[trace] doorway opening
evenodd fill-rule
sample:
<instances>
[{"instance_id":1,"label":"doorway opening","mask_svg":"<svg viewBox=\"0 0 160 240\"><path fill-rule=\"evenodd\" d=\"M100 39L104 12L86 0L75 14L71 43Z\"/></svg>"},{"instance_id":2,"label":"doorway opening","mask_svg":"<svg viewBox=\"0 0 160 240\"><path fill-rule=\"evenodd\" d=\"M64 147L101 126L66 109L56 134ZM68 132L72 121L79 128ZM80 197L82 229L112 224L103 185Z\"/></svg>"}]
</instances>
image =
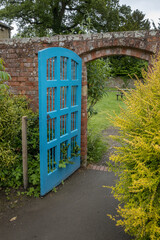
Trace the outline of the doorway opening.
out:
<instances>
[{"instance_id":1,"label":"doorway opening","mask_svg":"<svg viewBox=\"0 0 160 240\"><path fill-rule=\"evenodd\" d=\"M148 67L148 61L140 59L130 56L120 55L116 55L107 57L98 59L87 63L87 75L88 95L87 114L88 118L87 129L87 159L88 163L93 164L102 165L106 165L106 161L108 161L110 156L114 151L114 146L118 147L120 145L118 143L112 140L109 136L118 134L118 129L115 128L112 121L115 115L120 115L121 109L125 109L125 93L128 93L134 89L136 81L143 81L143 71L147 71Z\"/></svg>"}]
</instances>

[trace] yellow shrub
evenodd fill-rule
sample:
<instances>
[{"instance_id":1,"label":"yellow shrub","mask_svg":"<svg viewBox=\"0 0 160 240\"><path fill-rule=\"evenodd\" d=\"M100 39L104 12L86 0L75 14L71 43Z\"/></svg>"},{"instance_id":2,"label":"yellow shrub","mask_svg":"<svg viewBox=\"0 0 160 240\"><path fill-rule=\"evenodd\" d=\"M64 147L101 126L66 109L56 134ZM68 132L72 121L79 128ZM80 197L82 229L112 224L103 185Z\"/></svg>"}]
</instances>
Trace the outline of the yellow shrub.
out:
<instances>
[{"instance_id":1,"label":"yellow shrub","mask_svg":"<svg viewBox=\"0 0 160 240\"><path fill-rule=\"evenodd\" d=\"M111 168L117 172L119 176L119 179L115 187L112 188L114 195L120 202L118 210L119 215L122 217L122 220L117 220L117 224L124 226L125 231L135 236L137 240L144 239L149 240L147 239L155 240L160 239L160 53L155 61L153 61L153 69L147 74L145 74L145 80L144 84L139 81L136 85L136 89L131 92L126 94L126 99L125 101L127 108L123 110L120 116L116 116L114 123L114 125L120 129L120 136L114 137L121 142L121 147L117 148L116 153L109 158L113 163Z\"/></svg>"}]
</instances>

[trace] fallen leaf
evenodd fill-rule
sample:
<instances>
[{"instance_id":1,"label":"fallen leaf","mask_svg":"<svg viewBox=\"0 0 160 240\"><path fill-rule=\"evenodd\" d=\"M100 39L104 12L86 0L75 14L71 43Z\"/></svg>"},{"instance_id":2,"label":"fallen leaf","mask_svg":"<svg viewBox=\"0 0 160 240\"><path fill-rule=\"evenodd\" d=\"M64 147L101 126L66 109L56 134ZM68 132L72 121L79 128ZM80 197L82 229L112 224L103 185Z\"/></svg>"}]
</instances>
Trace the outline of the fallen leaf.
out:
<instances>
[{"instance_id":1,"label":"fallen leaf","mask_svg":"<svg viewBox=\"0 0 160 240\"><path fill-rule=\"evenodd\" d=\"M12 218L11 217L10 222L11 222L16 220L17 218L17 216L16 216Z\"/></svg>"}]
</instances>

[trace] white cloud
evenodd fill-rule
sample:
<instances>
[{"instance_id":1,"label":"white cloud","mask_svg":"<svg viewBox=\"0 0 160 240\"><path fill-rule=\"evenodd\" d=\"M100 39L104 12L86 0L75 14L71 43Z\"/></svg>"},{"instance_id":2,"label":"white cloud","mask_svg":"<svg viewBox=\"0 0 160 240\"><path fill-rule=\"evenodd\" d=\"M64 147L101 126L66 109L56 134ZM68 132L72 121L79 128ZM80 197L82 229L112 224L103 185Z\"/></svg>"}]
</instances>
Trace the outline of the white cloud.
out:
<instances>
[{"instance_id":1,"label":"white cloud","mask_svg":"<svg viewBox=\"0 0 160 240\"><path fill-rule=\"evenodd\" d=\"M144 13L146 18L150 18L149 19L154 21L156 25L158 24L160 16L160 0L119 0L120 5L125 4L131 6L131 9L134 10L138 9L138 10L143 12Z\"/></svg>"}]
</instances>

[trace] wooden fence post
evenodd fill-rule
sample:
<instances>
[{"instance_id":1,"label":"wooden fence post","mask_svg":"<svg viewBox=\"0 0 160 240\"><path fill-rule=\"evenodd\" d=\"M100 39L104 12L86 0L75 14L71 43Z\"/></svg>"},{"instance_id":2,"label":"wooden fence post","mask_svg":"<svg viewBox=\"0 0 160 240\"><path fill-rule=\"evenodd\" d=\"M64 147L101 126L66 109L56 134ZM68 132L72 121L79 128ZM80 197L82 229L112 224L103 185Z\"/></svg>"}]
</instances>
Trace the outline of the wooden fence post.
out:
<instances>
[{"instance_id":1,"label":"wooden fence post","mask_svg":"<svg viewBox=\"0 0 160 240\"><path fill-rule=\"evenodd\" d=\"M28 183L28 170L27 155L27 118L28 117L24 116L22 118L22 151L23 167L23 181L24 189L27 189Z\"/></svg>"}]
</instances>

